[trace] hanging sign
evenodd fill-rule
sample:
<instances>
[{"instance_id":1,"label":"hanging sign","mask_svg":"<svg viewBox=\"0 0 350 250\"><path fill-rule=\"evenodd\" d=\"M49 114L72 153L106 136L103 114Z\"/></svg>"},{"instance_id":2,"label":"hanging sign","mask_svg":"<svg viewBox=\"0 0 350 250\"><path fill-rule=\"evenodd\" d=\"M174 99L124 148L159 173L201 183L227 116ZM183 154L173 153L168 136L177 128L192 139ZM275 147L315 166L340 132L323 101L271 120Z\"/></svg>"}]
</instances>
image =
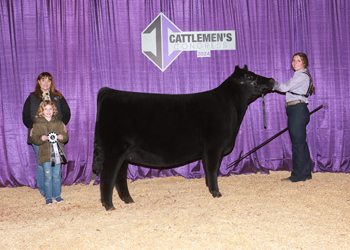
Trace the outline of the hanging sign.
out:
<instances>
[{"instance_id":1,"label":"hanging sign","mask_svg":"<svg viewBox=\"0 0 350 250\"><path fill-rule=\"evenodd\" d=\"M167 67L184 51L197 51L197 57L211 57L211 51L216 50L236 50L235 34L235 30L219 31L205 31L183 32L162 13L160 13L146 28L141 34L142 52L145 56L155 64L158 68L164 72Z\"/></svg>"}]
</instances>

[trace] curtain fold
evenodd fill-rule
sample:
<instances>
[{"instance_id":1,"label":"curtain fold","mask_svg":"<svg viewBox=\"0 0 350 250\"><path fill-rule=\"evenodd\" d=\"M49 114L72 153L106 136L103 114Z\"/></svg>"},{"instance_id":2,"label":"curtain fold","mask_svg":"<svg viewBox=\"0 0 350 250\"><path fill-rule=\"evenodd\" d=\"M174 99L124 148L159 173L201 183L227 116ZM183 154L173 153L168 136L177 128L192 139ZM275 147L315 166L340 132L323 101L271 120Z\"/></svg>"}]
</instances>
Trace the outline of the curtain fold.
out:
<instances>
[{"instance_id":1,"label":"curtain fold","mask_svg":"<svg viewBox=\"0 0 350 250\"><path fill-rule=\"evenodd\" d=\"M323 109L312 115L307 130L307 138L311 154L313 172L350 172L349 94L350 26L350 3L346 0L292 0L280 1L266 0L262 1L244 0L233 1L193 0L178 1L172 0L143 1L129 0L69 0L65 1L47 0L24 1L6 0L0 2L0 178L0 187L30 186L34 188L36 184L36 163L33 149L26 144L27 129L22 122L22 110L25 99L34 89L36 77L43 71L48 71L53 75L57 89L62 92L71 109L72 115L67 127L70 139L65 148L68 164L62 166L62 182L66 185L77 183L90 183L92 172L92 163L97 91L104 86L127 91L178 94L194 93L213 89L223 82L234 70L235 65L242 67L246 64L252 72L284 82L294 75L290 64L293 53L304 52L308 55L310 63L309 67L317 92L309 98L310 111L321 105ZM275 93L265 95L267 129L263 129L262 102L260 98L249 106L238 134L233 152L223 158L219 174L223 176L292 169L291 144L288 131L230 169L225 169L227 165L288 126L284 105L285 96ZM236 30L236 50L211 51L211 58L197 58L196 52L182 52L163 73L141 52L141 33L161 11L182 31L207 31ZM201 160L178 168L163 170L151 169L139 166L129 166L128 178L134 180L145 178L173 176L182 176L186 178L202 178L204 174Z\"/></svg>"}]
</instances>

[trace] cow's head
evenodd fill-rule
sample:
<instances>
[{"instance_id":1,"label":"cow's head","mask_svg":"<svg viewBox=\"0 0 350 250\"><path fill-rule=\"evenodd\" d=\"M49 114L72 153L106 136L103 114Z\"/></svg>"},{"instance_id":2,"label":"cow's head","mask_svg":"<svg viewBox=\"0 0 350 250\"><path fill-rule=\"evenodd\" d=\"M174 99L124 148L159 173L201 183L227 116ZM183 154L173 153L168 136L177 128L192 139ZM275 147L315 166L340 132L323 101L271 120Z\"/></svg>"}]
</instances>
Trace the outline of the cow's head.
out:
<instances>
[{"instance_id":1,"label":"cow's head","mask_svg":"<svg viewBox=\"0 0 350 250\"><path fill-rule=\"evenodd\" d=\"M264 94L271 92L274 85L275 80L271 78L267 78L256 74L250 71L249 72L246 64L242 69L237 66L236 65L235 70L231 77L233 81L241 85L243 85L251 89L254 93L259 95Z\"/></svg>"}]
</instances>

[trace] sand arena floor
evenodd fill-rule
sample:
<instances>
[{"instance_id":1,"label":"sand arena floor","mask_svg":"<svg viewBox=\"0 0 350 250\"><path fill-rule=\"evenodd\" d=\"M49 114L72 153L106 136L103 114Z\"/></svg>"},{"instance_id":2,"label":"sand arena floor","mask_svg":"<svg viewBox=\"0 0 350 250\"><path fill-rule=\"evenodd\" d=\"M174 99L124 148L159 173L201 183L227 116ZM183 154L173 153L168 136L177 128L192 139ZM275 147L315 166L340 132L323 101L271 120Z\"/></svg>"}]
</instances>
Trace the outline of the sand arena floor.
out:
<instances>
[{"instance_id":1,"label":"sand arena floor","mask_svg":"<svg viewBox=\"0 0 350 250\"><path fill-rule=\"evenodd\" d=\"M223 197L214 199L206 188L204 179L187 179L179 177L156 178L129 182L129 188L135 204L126 204L122 203L115 190L113 200L116 210L108 212L100 205L99 185L75 185L62 187L62 195L64 202L47 206L37 190L28 187L10 188L0 188L0 250L28 249L216 249L350 249L350 175L342 173L315 173L312 180L298 183L281 182L281 178L288 177L290 172L280 171L269 175L257 174L223 177L219 178L219 187Z\"/></svg>"}]
</instances>

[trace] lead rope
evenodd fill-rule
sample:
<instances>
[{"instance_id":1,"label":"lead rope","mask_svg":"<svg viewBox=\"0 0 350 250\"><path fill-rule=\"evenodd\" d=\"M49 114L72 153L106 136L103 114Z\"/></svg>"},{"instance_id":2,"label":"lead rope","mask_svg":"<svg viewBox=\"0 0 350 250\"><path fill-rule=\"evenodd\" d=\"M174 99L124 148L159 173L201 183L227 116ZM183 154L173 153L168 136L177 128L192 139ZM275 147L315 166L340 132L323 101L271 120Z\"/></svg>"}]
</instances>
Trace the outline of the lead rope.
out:
<instances>
[{"instance_id":1,"label":"lead rope","mask_svg":"<svg viewBox=\"0 0 350 250\"><path fill-rule=\"evenodd\" d=\"M265 130L267 126L266 125L266 118L265 107L264 94L262 94L262 98L263 112L264 126Z\"/></svg>"}]
</instances>

